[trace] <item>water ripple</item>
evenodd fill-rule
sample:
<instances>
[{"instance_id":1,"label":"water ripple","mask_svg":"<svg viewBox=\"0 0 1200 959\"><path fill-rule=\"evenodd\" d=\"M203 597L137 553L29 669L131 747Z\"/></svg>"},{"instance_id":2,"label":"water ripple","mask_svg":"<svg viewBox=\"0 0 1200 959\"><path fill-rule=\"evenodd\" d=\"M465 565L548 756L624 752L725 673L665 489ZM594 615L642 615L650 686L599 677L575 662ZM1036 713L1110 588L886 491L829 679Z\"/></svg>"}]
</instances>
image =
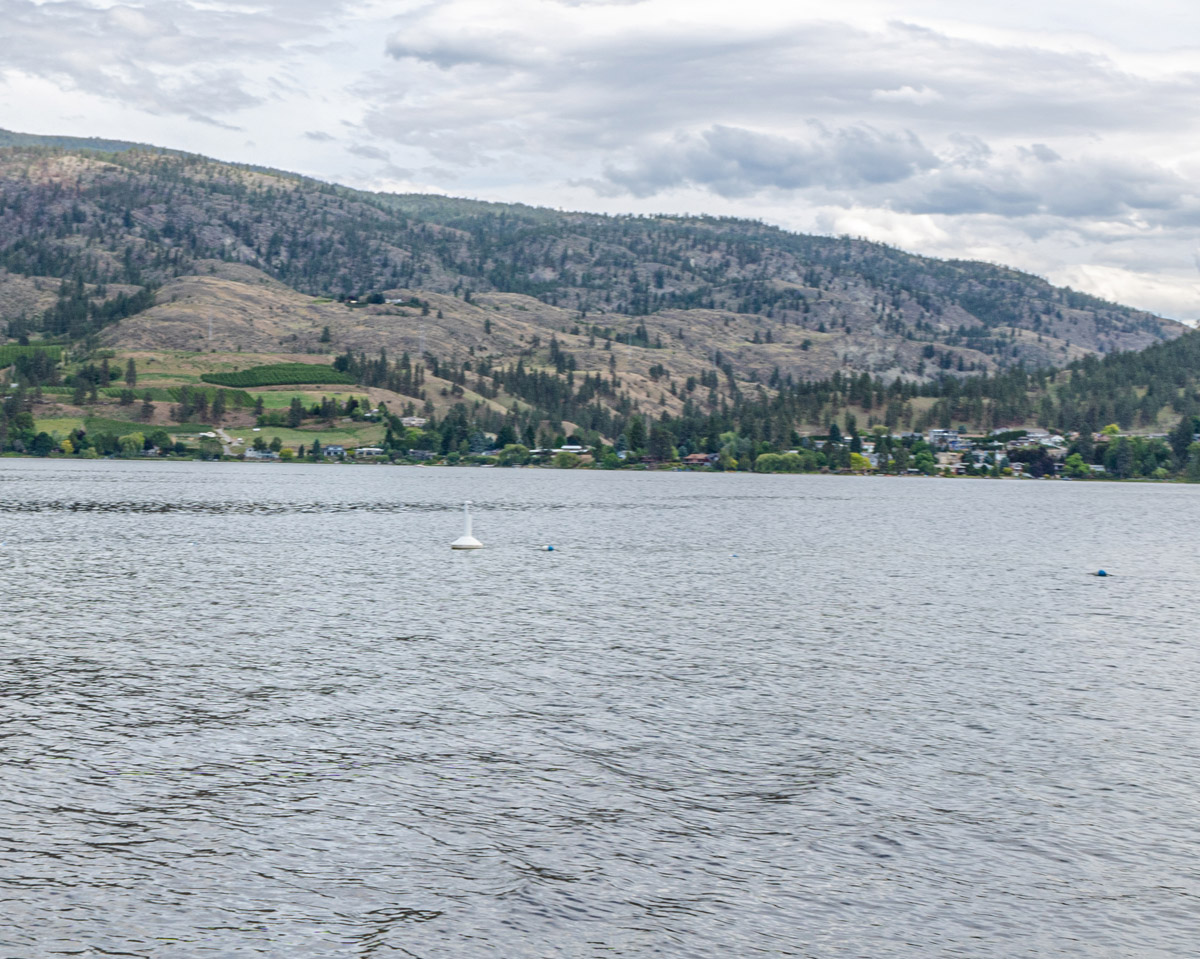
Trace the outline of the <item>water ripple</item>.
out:
<instances>
[{"instance_id":1,"label":"water ripple","mask_svg":"<svg viewBox=\"0 0 1200 959\"><path fill-rule=\"evenodd\" d=\"M1191 957L1200 902L1200 777L1192 764L1200 699L1192 534L1200 489L1008 483L880 482L836 478L292 467L4 460L0 466L0 559L8 578L0 624L0 944L12 959L77 956L546 957ZM448 551L463 498L480 503L476 531L490 547L470 557ZM1101 564L1118 574L1107 581L1084 575Z\"/></svg>"}]
</instances>

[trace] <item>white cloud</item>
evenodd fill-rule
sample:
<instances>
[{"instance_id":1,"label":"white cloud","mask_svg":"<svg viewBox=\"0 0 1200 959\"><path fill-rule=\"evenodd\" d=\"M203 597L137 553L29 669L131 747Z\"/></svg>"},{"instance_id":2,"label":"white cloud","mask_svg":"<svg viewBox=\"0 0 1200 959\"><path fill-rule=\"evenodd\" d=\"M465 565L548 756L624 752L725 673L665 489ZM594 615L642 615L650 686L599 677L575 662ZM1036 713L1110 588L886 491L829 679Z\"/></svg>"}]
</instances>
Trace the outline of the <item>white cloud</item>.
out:
<instances>
[{"instance_id":1,"label":"white cloud","mask_svg":"<svg viewBox=\"0 0 1200 959\"><path fill-rule=\"evenodd\" d=\"M895 89L885 90L880 89L872 91L870 97L873 101L885 103L909 103L919 105L936 102L944 99L943 95L937 91L923 85L918 89L910 85L906 85Z\"/></svg>"}]
</instances>

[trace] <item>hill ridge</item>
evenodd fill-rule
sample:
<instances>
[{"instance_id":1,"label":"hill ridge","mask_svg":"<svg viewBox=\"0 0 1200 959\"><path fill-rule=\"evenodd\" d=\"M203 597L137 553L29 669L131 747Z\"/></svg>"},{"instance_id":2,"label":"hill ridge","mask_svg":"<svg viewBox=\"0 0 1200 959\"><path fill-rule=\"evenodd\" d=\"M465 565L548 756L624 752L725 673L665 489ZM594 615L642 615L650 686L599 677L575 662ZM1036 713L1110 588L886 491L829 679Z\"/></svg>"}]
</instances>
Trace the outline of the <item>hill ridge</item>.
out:
<instances>
[{"instance_id":1,"label":"hill ridge","mask_svg":"<svg viewBox=\"0 0 1200 959\"><path fill-rule=\"evenodd\" d=\"M1059 366L1092 353L1137 349L1181 334L1184 325L1049 283L1040 277L995 264L924 257L871 241L794 233L752 220L712 216L614 216L425 194L370 193L294 174L119 141L6 134L22 144L0 148L0 313L10 335L103 336L111 345L181 347L180 326L153 328L191 303L192 312L218 315L249 286L261 301L263 318L224 330L223 347L262 349L265 316L286 317L270 346L280 348L280 335L310 349L314 298L439 301L425 320L433 343L502 347L511 357L557 329L645 350L637 331L651 329L689 359L675 365L711 367L718 351L741 380L764 382L773 375L815 380L839 370L926 380L938 374L995 371L1017 366ZM398 310L374 302L371 323L342 324L346 311L324 311L339 344L362 350L373 335L378 345L393 348L411 335ZM200 280L219 271L233 284L204 293ZM228 277L233 268L257 271L257 279ZM495 316L490 324L477 307L481 297ZM487 328L508 327L507 341Z\"/></svg>"}]
</instances>

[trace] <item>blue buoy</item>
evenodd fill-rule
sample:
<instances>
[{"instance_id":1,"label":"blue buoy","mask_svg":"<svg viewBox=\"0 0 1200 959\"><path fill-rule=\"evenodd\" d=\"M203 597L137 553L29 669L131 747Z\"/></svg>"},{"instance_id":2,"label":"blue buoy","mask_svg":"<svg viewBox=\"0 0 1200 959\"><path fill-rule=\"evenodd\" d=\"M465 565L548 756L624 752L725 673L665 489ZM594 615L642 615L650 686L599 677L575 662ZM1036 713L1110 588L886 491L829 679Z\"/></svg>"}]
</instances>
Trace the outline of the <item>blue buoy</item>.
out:
<instances>
[{"instance_id":1,"label":"blue buoy","mask_svg":"<svg viewBox=\"0 0 1200 959\"><path fill-rule=\"evenodd\" d=\"M1104 577L1109 576L1105 569L1099 569L1095 575L1100 577Z\"/></svg>"},{"instance_id":2,"label":"blue buoy","mask_svg":"<svg viewBox=\"0 0 1200 959\"><path fill-rule=\"evenodd\" d=\"M548 545L544 547L544 551L554 551L555 547L552 545Z\"/></svg>"}]
</instances>

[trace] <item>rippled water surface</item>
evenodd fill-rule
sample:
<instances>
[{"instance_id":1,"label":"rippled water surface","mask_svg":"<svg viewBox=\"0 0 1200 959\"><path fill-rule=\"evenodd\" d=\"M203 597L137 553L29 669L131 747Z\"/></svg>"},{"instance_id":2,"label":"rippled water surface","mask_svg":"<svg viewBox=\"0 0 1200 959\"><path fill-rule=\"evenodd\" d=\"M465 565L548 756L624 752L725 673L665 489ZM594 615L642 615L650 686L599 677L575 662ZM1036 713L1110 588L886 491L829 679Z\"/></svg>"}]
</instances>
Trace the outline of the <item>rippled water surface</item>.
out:
<instances>
[{"instance_id":1,"label":"rippled water surface","mask_svg":"<svg viewBox=\"0 0 1200 959\"><path fill-rule=\"evenodd\" d=\"M0 956L352 957L1193 957L1200 942L1200 815L1197 545L1200 487L494 470L2 460L0 464L0 559L5 580L0 630ZM480 553L452 553L462 499L475 500Z\"/></svg>"}]
</instances>

